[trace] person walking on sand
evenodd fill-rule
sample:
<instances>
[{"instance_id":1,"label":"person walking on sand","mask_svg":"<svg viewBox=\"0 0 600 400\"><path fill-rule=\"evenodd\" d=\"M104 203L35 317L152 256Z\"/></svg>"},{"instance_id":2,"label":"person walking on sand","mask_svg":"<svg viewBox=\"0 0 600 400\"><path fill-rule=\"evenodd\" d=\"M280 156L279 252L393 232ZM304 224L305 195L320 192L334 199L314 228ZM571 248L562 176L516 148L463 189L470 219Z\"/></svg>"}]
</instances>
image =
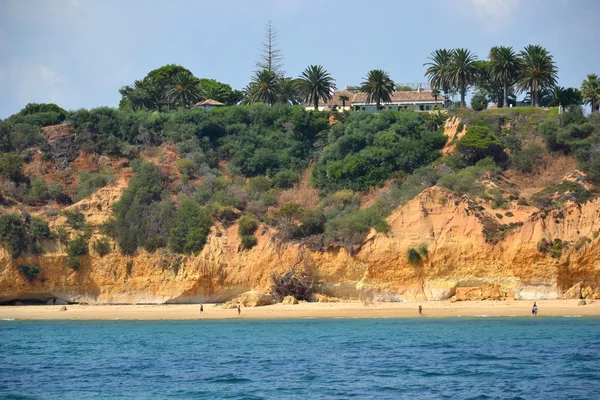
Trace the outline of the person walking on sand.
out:
<instances>
[{"instance_id":1,"label":"person walking on sand","mask_svg":"<svg viewBox=\"0 0 600 400\"><path fill-rule=\"evenodd\" d=\"M420 304L418 307L418 311L419 315L422 315L422 307Z\"/></svg>"},{"instance_id":2,"label":"person walking on sand","mask_svg":"<svg viewBox=\"0 0 600 400\"><path fill-rule=\"evenodd\" d=\"M238 315L242 314L241 313L241 307L239 303L237 308L238 312Z\"/></svg>"},{"instance_id":3,"label":"person walking on sand","mask_svg":"<svg viewBox=\"0 0 600 400\"><path fill-rule=\"evenodd\" d=\"M538 308L536 302L534 302L532 309L532 315L536 316L538 311Z\"/></svg>"},{"instance_id":4,"label":"person walking on sand","mask_svg":"<svg viewBox=\"0 0 600 400\"><path fill-rule=\"evenodd\" d=\"M200 313L203 313L203 304L201 304L200 307Z\"/></svg>"}]
</instances>

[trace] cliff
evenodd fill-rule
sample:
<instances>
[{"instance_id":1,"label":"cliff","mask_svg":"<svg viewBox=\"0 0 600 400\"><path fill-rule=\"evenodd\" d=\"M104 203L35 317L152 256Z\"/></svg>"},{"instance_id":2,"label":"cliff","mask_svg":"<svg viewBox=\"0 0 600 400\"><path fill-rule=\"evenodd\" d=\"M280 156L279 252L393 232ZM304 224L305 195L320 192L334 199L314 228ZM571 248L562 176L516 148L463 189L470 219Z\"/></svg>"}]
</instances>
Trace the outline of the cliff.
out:
<instances>
[{"instance_id":1,"label":"cliff","mask_svg":"<svg viewBox=\"0 0 600 400\"><path fill-rule=\"evenodd\" d=\"M180 256L161 250L151 254L141 250L135 257L120 255L116 249L103 257L93 253L83 258L79 272L64 266L66 256L64 247L53 239L43 242L45 255L12 259L6 251L0 251L0 302L31 299L44 300L59 298L73 302L100 303L157 303L222 302L248 290L268 290L272 272L281 273L297 262L309 264L321 282L320 292L329 296L353 299L369 297L379 301L465 299L552 299L561 296L600 298L600 245L598 237L600 230L600 198L580 205L572 204L550 212L532 212L516 205L511 206L516 219L522 214L522 224L502 224L483 208L442 188L434 187L426 190L389 216L390 231L386 233L371 232L353 255L343 248L313 250L301 243L279 241L273 228L262 225L256 234L259 244L249 251L242 250L236 226L214 226L203 251L198 256ZM99 224L106 219L125 184L120 180L75 205L92 221ZM41 272L39 278L30 283L19 272L16 266L29 263L39 265ZM559 255L537 250L541 238L551 241L558 237L564 242ZM408 249L422 250L418 260L407 261Z\"/></svg>"}]
</instances>

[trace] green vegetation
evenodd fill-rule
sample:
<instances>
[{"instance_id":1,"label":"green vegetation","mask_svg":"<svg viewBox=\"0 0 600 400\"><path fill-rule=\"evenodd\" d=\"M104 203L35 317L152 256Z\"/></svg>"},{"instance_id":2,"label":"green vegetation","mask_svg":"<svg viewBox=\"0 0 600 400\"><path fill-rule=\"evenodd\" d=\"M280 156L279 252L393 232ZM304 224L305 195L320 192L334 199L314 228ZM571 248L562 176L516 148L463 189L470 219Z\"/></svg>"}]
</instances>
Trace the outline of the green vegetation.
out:
<instances>
[{"instance_id":1,"label":"green vegetation","mask_svg":"<svg viewBox=\"0 0 600 400\"><path fill-rule=\"evenodd\" d=\"M327 71L321 65L311 65L303 71L297 82L299 94L304 97L305 101L313 104L315 110L318 110L319 98L326 102L331 99L333 91L335 87L335 82Z\"/></svg>"},{"instance_id":2,"label":"green vegetation","mask_svg":"<svg viewBox=\"0 0 600 400\"><path fill-rule=\"evenodd\" d=\"M476 111L481 111L487 108L488 103L488 99L484 94L480 93L477 93L472 96L471 101L471 107Z\"/></svg>"},{"instance_id":3,"label":"green vegetation","mask_svg":"<svg viewBox=\"0 0 600 400\"><path fill-rule=\"evenodd\" d=\"M93 242L93 247L94 251L102 257L110 253L111 249L110 243L108 239L109 238L103 237Z\"/></svg>"},{"instance_id":4,"label":"green vegetation","mask_svg":"<svg viewBox=\"0 0 600 400\"><path fill-rule=\"evenodd\" d=\"M0 156L0 174L4 175L8 179L14 181L19 181L23 179L23 159L17 154L9 153L5 153Z\"/></svg>"},{"instance_id":5,"label":"green vegetation","mask_svg":"<svg viewBox=\"0 0 600 400\"><path fill-rule=\"evenodd\" d=\"M76 202L80 200L89 196L99 189L103 187L108 185L114 181L114 177L110 173L104 172L91 172L83 171L79 173L79 182L76 193L73 199Z\"/></svg>"},{"instance_id":6,"label":"green vegetation","mask_svg":"<svg viewBox=\"0 0 600 400\"><path fill-rule=\"evenodd\" d=\"M409 248L407 252L407 261L412 265L417 265L421 263L422 259L421 260L421 255L417 250L413 248Z\"/></svg>"},{"instance_id":7,"label":"green vegetation","mask_svg":"<svg viewBox=\"0 0 600 400\"><path fill-rule=\"evenodd\" d=\"M19 216L15 214L4 214L0 216L0 241L13 257L19 256L26 248L27 240L25 228Z\"/></svg>"},{"instance_id":8,"label":"green vegetation","mask_svg":"<svg viewBox=\"0 0 600 400\"><path fill-rule=\"evenodd\" d=\"M65 265L70 268L77 271L80 267L80 257L84 256L88 254L88 245L84 237L80 236L68 242L66 251L68 256L65 262Z\"/></svg>"},{"instance_id":9,"label":"green vegetation","mask_svg":"<svg viewBox=\"0 0 600 400\"><path fill-rule=\"evenodd\" d=\"M27 279L29 283L33 283L33 281L37 278L40 273L40 269L39 266L32 264L23 264L18 266L18 269L22 276Z\"/></svg>"},{"instance_id":10,"label":"green vegetation","mask_svg":"<svg viewBox=\"0 0 600 400\"><path fill-rule=\"evenodd\" d=\"M313 183L328 192L347 188L359 191L367 190L371 187L380 185L394 173L401 172L411 172L418 168L431 162L440 156L439 151L447 140L441 133L428 131L421 116L416 113L408 112L401 113L386 111L377 115L362 113L352 113L343 124L334 125L329 136L329 144L313 170Z\"/></svg>"},{"instance_id":11,"label":"green vegetation","mask_svg":"<svg viewBox=\"0 0 600 400\"><path fill-rule=\"evenodd\" d=\"M380 110L382 102L386 103L391 101L391 94L394 90L394 82L386 71L376 69L368 72L368 73L361 84L360 89L363 92L367 94L367 103L371 103L375 102L377 110Z\"/></svg>"},{"instance_id":12,"label":"green vegetation","mask_svg":"<svg viewBox=\"0 0 600 400\"><path fill-rule=\"evenodd\" d=\"M553 258L561 258L563 249L568 248L568 242L564 242L560 239L557 238L552 241L548 241L547 239L543 238L537 243L537 248L539 252L547 254Z\"/></svg>"}]
</instances>

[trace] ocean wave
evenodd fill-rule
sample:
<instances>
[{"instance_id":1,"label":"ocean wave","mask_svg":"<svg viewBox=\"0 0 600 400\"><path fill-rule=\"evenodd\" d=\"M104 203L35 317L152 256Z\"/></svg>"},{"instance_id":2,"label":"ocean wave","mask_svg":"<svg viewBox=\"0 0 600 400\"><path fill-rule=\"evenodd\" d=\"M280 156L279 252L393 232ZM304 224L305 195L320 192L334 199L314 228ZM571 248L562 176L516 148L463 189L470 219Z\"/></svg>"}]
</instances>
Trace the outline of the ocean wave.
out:
<instances>
[{"instance_id":1,"label":"ocean wave","mask_svg":"<svg viewBox=\"0 0 600 400\"><path fill-rule=\"evenodd\" d=\"M2 318L3 321L13 321L16 319L12 318Z\"/></svg>"}]
</instances>

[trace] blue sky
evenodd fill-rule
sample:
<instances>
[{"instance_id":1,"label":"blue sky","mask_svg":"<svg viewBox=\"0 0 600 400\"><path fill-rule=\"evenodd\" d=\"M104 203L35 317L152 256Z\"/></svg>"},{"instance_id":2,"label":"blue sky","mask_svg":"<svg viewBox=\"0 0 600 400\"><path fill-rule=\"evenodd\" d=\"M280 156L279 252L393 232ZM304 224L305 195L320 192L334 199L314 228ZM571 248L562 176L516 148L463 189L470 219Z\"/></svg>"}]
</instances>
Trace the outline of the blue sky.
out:
<instances>
[{"instance_id":1,"label":"blue sky","mask_svg":"<svg viewBox=\"0 0 600 400\"><path fill-rule=\"evenodd\" d=\"M380 68L388 71L395 82L424 82L425 59L436 48L467 47L484 59L492 45L505 45L520 49L528 44L542 44L553 54L559 69L559 85L579 87L587 73L600 73L600 23L600 0L431 0L427 1L345 0L188 0L165 1L146 0L0 0L0 118L6 118L30 102L54 102L67 109L89 108L106 105L117 106L120 98L119 88L145 76L152 69L171 63L183 65L199 77L214 78L240 90L249 82L257 60L266 22L271 19L279 34L279 46L283 53L285 70L289 76L297 76L308 64L321 64L333 75L339 88L359 83L369 69Z\"/></svg>"}]
</instances>

